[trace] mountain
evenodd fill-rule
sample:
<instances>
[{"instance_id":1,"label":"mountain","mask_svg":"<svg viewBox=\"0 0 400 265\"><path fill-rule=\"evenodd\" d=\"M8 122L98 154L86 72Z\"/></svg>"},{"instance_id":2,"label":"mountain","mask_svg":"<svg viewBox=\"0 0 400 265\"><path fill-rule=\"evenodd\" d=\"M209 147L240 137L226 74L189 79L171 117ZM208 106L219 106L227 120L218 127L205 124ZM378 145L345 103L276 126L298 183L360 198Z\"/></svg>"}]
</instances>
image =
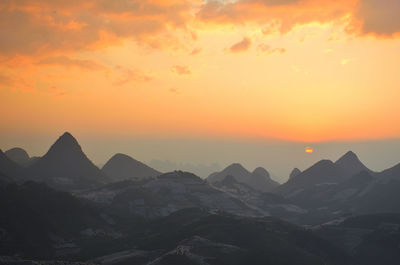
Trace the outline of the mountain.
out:
<instances>
[{"instance_id":1,"label":"mountain","mask_svg":"<svg viewBox=\"0 0 400 265\"><path fill-rule=\"evenodd\" d=\"M301 192L309 193L309 189L313 189L317 186L335 185L344 181L361 172L365 171L372 175L376 174L366 167L358 158L356 154L351 151L349 151L335 162L328 160L321 160L309 168L302 172L296 171L297 175L291 178L284 184L277 188L276 192L285 196L292 197Z\"/></svg>"},{"instance_id":2,"label":"mountain","mask_svg":"<svg viewBox=\"0 0 400 265\"><path fill-rule=\"evenodd\" d=\"M265 191L270 191L276 188L279 184L279 183L271 179L269 174L264 168L260 167L257 168L251 173L240 164L239 163L235 163L225 168L225 169L220 172L216 172L210 175L206 180L210 183L214 183L222 180L229 175L234 177L238 181L244 183L248 185L256 190Z\"/></svg>"},{"instance_id":3,"label":"mountain","mask_svg":"<svg viewBox=\"0 0 400 265\"><path fill-rule=\"evenodd\" d=\"M288 181L277 188L276 192L285 196L289 197L293 197L298 193L303 191L316 185L327 185L334 184L340 182L343 178L343 171L340 167L329 160L321 160L295 177L288 180Z\"/></svg>"},{"instance_id":4,"label":"mountain","mask_svg":"<svg viewBox=\"0 0 400 265\"><path fill-rule=\"evenodd\" d=\"M21 177L22 173L22 168L16 163L10 159L0 150L0 172L12 179L17 180Z\"/></svg>"},{"instance_id":5,"label":"mountain","mask_svg":"<svg viewBox=\"0 0 400 265\"><path fill-rule=\"evenodd\" d=\"M350 151L348 151L348 152L336 161L335 164L341 168L346 177L350 177L354 175L363 171L369 172L370 173L374 173L369 169L362 163L354 152Z\"/></svg>"},{"instance_id":6,"label":"mountain","mask_svg":"<svg viewBox=\"0 0 400 265\"><path fill-rule=\"evenodd\" d=\"M314 232L319 236L329 241L349 254L352 255L356 264L369 265L383 264L388 265L399 265L400 257L399 247L400 243L400 214L374 214L372 215L363 215L340 219L329 223L318 226L313 228Z\"/></svg>"},{"instance_id":7,"label":"mountain","mask_svg":"<svg viewBox=\"0 0 400 265\"><path fill-rule=\"evenodd\" d=\"M324 264L335 265L352 265L352 259L341 250L310 232L296 226L272 217L254 218L233 215L220 212L212 212L205 210L192 208L182 210L160 219L154 220L134 228L128 240L123 241L125 245L132 245L136 247L136 254L141 250L163 250L156 258L134 262L130 260L134 257L130 256L116 264L145 264L202 265L206 264L213 265L239 265L246 264L259 265L263 264L284 265L292 264L303 265L320 265Z\"/></svg>"},{"instance_id":8,"label":"mountain","mask_svg":"<svg viewBox=\"0 0 400 265\"><path fill-rule=\"evenodd\" d=\"M39 259L49 259L57 256L74 255L78 252L83 241L92 239L94 238L84 234L85 231L102 231L104 239L110 236L108 234L112 232L111 227L102 217L97 207L86 201L74 197L69 193L54 190L43 184L28 181L20 185L16 184L0 185L0 255L26 257Z\"/></svg>"},{"instance_id":9,"label":"mountain","mask_svg":"<svg viewBox=\"0 0 400 265\"><path fill-rule=\"evenodd\" d=\"M118 181L126 179L133 179L131 178L139 179L157 176L161 174L161 173L148 166L141 162L136 160L129 156L122 154L115 154L102 168L102 172L106 175L110 177L113 181Z\"/></svg>"},{"instance_id":10,"label":"mountain","mask_svg":"<svg viewBox=\"0 0 400 265\"><path fill-rule=\"evenodd\" d=\"M53 187L64 190L77 189L83 189L99 185L105 181L106 179L102 173L87 157L83 152L81 147L75 138L70 133L66 132L53 144L45 155L39 159L32 165L26 168L25 172L28 179L32 179L38 181L42 181Z\"/></svg>"},{"instance_id":11,"label":"mountain","mask_svg":"<svg viewBox=\"0 0 400 265\"><path fill-rule=\"evenodd\" d=\"M250 177L247 182L250 186L254 188L265 192L273 190L275 188L280 185L279 183L271 179L270 175L268 171L261 167L258 167L252 172Z\"/></svg>"},{"instance_id":12,"label":"mountain","mask_svg":"<svg viewBox=\"0 0 400 265\"><path fill-rule=\"evenodd\" d=\"M291 172L289 176L289 180L290 179L294 178L300 174L301 174L301 172L298 168L294 168Z\"/></svg>"},{"instance_id":13,"label":"mountain","mask_svg":"<svg viewBox=\"0 0 400 265\"><path fill-rule=\"evenodd\" d=\"M162 216L166 216L181 209L196 207L214 210L219 210L242 215L257 216L261 216L266 215L255 207L248 205L239 199L212 186L207 182L195 175L187 172L177 171L163 174L154 178L138 180L128 180L109 184L103 187L77 193L76 195L104 205L104 207L108 208L116 213L129 213L133 216L142 216L146 218L156 218Z\"/></svg>"},{"instance_id":14,"label":"mountain","mask_svg":"<svg viewBox=\"0 0 400 265\"><path fill-rule=\"evenodd\" d=\"M254 189L246 184L238 181L232 176L228 174L222 181L218 181L212 184L215 187L223 191L253 207L266 215L270 215L285 219L291 221L295 221L299 216L308 213L305 209L300 208L289 200L279 195L266 192L262 192Z\"/></svg>"},{"instance_id":15,"label":"mountain","mask_svg":"<svg viewBox=\"0 0 400 265\"><path fill-rule=\"evenodd\" d=\"M9 159L22 166L24 166L29 163L30 158L28 154L24 149L16 147L17 148L13 148L6 151L5 154Z\"/></svg>"}]
</instances>

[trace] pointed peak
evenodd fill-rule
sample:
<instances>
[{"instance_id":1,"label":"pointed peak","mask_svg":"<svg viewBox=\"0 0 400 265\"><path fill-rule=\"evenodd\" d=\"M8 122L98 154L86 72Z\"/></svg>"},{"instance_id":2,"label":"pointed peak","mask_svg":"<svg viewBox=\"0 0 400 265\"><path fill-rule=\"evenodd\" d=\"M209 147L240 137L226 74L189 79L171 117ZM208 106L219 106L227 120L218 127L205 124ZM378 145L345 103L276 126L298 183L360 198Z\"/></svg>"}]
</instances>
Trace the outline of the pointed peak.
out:
<instances>
[{"instance_id":1,"label":"pointed peak","mask_svg":"<svg viewBox=\"0 0 400 265\"><path fill-rule=\"evenodd\" d=\"M73 137L71 133L67 132L64 132L58 139L57 141L73 141L77 142L75 138Z\"/></svg>"},{"instance_id":2,"label":"pointed peak","mask_svg":"<svg viewBox=\"0 0 400 265\"><path fill-rule=\"evenodd\" d=\"M66 150L74 152L82 152L81 146L80 146L78 142L69 132L66 132L62 135L61 135L51 147L49 151L50 152L54 152L58 150L61 151L66 151Z\"/></svg>"},{"instance_id":3,"label":"pointed peak","mask_svg":"<svg viewBox=\"0 0 400 265\"><path fill-rule=\"evenodd\" d=\"M59 138L60 139L75 139L72 135L72 134L68 132L64 132Z\"/></svg>"},{"instance_id":4,"label":"pointed peak","mask_svg":"<svg viewBox=\"0 0 400 265\"><path fill-rule=\"evenodd\" d=\"M294 178L298 175L301 174L301 170L297 169L299 168L294 168L291 172L289 176L289 179L293 179Z\"/></svg>"},{"instance_id":5,"label":"pointed peak","mask_svg":"<svg viewBox=\"0 0 400 265\"><path fill-rule=\"evenodd\" d=\"M337 163L341 161L351 161L351 160L355 161L359 161L359 159L357 155L353 152L352 151L348 151L348 152L344 154L341 158L340 158L334 163Z\"/></svg>"}]
</instances>

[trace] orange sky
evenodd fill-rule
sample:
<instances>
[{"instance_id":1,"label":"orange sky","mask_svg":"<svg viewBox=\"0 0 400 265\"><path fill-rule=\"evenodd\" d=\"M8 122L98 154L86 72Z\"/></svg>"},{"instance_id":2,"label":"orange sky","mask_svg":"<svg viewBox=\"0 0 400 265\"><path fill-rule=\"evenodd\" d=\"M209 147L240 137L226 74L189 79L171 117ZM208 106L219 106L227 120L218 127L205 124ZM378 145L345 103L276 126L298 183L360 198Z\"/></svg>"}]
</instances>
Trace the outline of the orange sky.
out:
<instances>
[{"instance_id":1,"label":"orange sky","mask_svg":"<svg viewBox=\"0 0 400 265\"><path fill-rule=\"evenodd\" d=\"M355 140L393 138L400 137L400 73L400 15L400 2L396 0L250 0L224 1L176 0L98 0L94 1L28 0L2 0L0 4L0 129L4 134L58 132L65 130L87 134L142 137L172 137L274 139L314 142L333 140Z\"/></svg>"}]
</instances>

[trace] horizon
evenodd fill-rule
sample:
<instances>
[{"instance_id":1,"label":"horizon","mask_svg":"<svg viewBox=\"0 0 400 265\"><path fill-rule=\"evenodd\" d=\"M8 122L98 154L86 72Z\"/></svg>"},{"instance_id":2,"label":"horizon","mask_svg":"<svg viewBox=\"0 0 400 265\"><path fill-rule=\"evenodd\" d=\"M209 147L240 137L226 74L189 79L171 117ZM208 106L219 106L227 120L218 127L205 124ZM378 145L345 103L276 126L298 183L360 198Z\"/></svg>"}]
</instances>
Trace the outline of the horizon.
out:
<instances>
[{"instance_id":1,"label":"horizon","mask_svg":"<svg viewBox=\"0 0 400 265\"><path fill-rule=\"evenodd\" d=\"M400 139L387 139L372 141L344 141L313 143L308 143L288 141L247 141L231 139L222 141L198 139L134 139L125 138L117 141L112 138L94 138L88 135L78 136L70 132L78 141L84 152L93 163L100 168L115 154L120 153L128 155L164 173L174 170L190 171L205 179L211 173L217 172L234 163L239 163L251 172L258 167L263 167L270 173L272 178L281 183L286 182L290 173L295 167L303 171L321 160L330 160L334 162L349 151L354 152L362 162L372 171L379 172L392 167L400 163ZM48 137L29 137L10 139L2 137L0 141L0 149L4 152L17 146L27 151L30 157L44 155L50 147L63 133L56 136ZM310 154L305 152L305 148L310 144L315 151ZM194 156L188 156L193 149L198 150ZM176 152L172 156L168 151L175 148ZM202 159L207 156L207 160Z\"/></svg>"}]
</instances>

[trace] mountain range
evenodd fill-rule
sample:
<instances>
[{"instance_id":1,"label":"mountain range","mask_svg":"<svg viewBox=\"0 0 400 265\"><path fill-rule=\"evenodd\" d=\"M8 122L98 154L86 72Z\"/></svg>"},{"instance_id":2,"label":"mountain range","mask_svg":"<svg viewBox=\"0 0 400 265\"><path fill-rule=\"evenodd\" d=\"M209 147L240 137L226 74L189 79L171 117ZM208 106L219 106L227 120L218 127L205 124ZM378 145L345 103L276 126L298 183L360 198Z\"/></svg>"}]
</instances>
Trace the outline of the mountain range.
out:
<instances>
[{"instance_id":1,"label":"mountain range","mask_svg":"<svg viewBox=\"0 0 400 265\"><path fill-rule=\"evenodd\" d=\"M256 190L262 191L267 192L265 191L270 191L279 186L279 183L271 179L270 175L267 170L261 167L256 168L253 172L250 172L246 169L239 163L234 163L227 167L222 171L213 173L207 177L207 181L211 183L215 183L215 182L223 180L227 176L232 176L239 182L246 184Z\"/></svg>"},{"instance_id":2,"label":"mountain range","mask_svg":"<svg viewBox=\"0 0 400 265\"><path fill-rule=\"evenodd\" d=\"M59 264L69 261L84 261L88 264L203 264L332 264L374 265L384 260L384 264L394 265L399 263L398 248L400 241L400 164L381 172L373 172L361 162L355 153L349 151L336 161L322 160L302 171L296 168L291 173L287 182L281 185L271 179L268 171L260 167L251 172L236 163L203 179L189 172L176 171L161 173L127 155L117 153L100 169L93 164L83 151L77 140L69 133L65 133L55 141L46 154L32 162L32 158L22 148L13 148L0 155L0 262L7 260L6 264L28 263L35 260L63 259Z\"/></svg>"}]
</instances>

